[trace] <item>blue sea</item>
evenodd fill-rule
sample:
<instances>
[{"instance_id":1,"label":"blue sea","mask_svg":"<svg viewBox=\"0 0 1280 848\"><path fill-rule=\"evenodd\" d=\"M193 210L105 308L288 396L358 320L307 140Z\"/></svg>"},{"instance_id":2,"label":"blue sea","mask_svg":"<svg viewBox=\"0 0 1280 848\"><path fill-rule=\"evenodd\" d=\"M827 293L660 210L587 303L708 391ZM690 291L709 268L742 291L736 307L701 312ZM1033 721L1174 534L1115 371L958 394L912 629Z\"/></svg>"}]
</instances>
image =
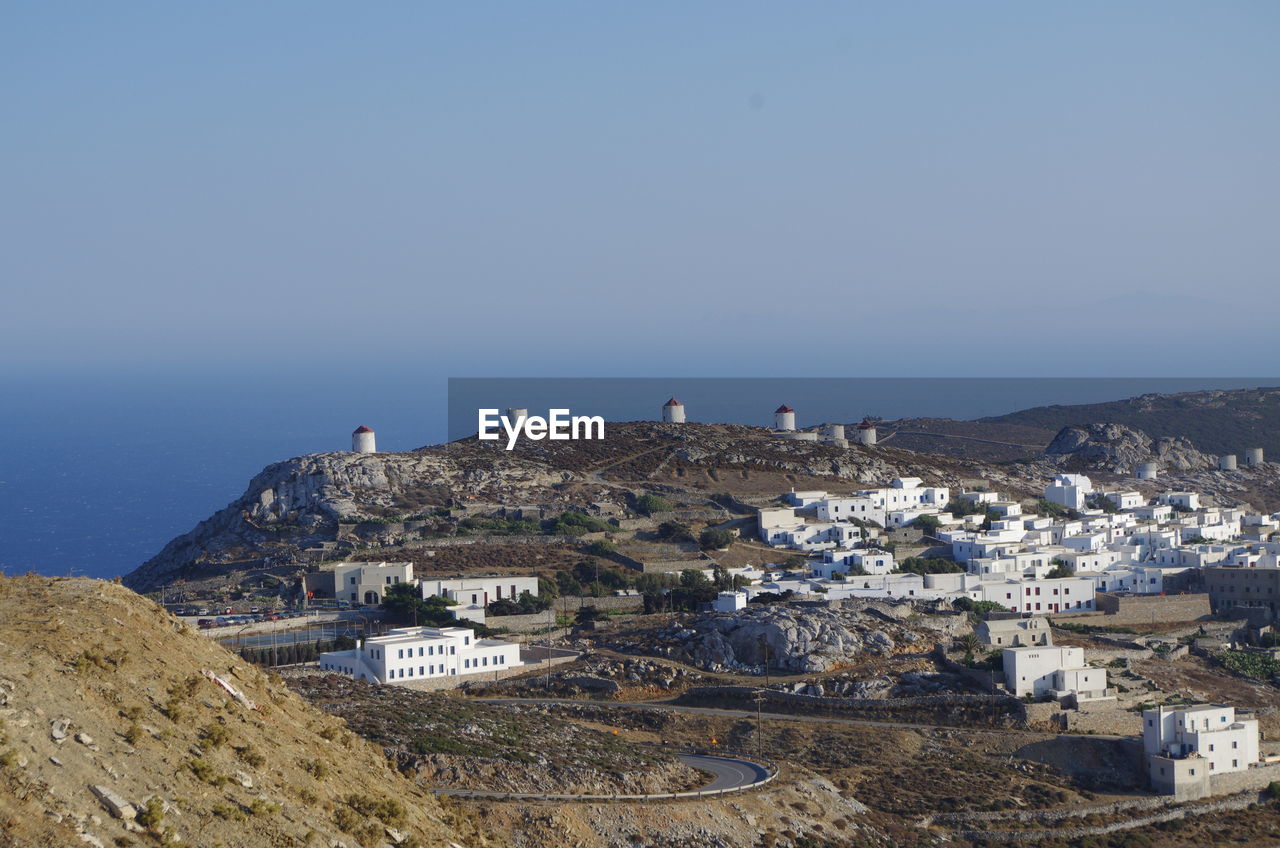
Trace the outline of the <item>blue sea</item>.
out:
<instances>
[{"instance_id":1,"label":"blue sea","mask_svg":"<svg viewBox=\"0 0 1280 848\"><path fill-rule=\"evenodd\" d=\"M48 378L0 380L7 433L0 443L0 569L9 574L27 572L109 578L126 573L243 493L250 479L269 463L308 453L349 449L351 430L364 423L376 429L380 450L407 450L473 433L477 407L528 407L533 415L555 406L612 420L656 419L669 396L684 402L690 420L769 425L773 408L784 403L796 408L800 426L827 421L853 422L868 414L886 418L940 416L969 419L1042 405L1099 402L1148 393L1280 384L1278 379L780 379L639 378L635 379L413 379L390 374L338 379L294 376L285 371L264 368L259 374L107 379Z\"/></svg>"}]
</instances>

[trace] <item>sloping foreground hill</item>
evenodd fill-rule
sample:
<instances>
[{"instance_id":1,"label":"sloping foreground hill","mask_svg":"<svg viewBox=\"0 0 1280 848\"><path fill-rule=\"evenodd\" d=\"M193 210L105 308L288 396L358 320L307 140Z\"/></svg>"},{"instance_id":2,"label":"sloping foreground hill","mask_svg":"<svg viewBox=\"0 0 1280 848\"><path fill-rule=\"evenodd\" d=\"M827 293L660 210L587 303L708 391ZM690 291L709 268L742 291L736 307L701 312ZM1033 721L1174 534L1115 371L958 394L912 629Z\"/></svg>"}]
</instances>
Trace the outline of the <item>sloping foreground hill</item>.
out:
<instances>
[{"instance_id":1,"label":"sloping foreground hill","mask_svg":"<svg viewBox=\"0 0 1280 848\"><path fill-rule=\"evenodd\" d=\"M450 811L394 769L379 749L357 737L339 720L310 707L296 694L120 585L91 579L0 578L0 819L0 846L108 846L180 844L199 846L403 846L492 845L459 813Z\"/></svg>"},{"instance_id":2,"label":"sloping foreground hill","mask_svg":"<svg viewBox=\"0 0 1280 848\"><path fill-rule=\"evenodd\" d=\"M1249 447L1263 447L1273 460L1280 458L1280 387L1231 390L1215 390L1175 394L1150 394L1118 401L1084 405L1038 407L1001 416L979 419L980 421L1058 431L1064 427L1106 423L1122 424L1145 432L1152 437L1184 437L1200 450L1215 454L1238 454Z\"/></svg>"}]
</instances>

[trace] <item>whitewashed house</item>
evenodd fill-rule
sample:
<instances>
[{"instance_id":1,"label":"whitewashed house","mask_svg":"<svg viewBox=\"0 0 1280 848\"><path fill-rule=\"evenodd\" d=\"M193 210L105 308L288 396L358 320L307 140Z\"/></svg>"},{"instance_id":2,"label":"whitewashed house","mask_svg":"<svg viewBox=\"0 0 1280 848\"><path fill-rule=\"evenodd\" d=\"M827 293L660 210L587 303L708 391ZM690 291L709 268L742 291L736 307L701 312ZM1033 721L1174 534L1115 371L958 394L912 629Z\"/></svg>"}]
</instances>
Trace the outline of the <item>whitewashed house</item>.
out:
<instances>
[{"instance_id":1,"label":"whitewashed house","mask_svg":"<svg viewBox=\"0 0 1280 848\"><path fill-rule=\"evenodd\" d=\"M1152 786L1158 791L1188 799L1210 795L1210 779L1215 775L1244 771L1259 760L1259 728L1257 719L1238 717L1233 707L1211 704L1172 709L1163 707L1143 712L1143 747Z\"/></svg>"},{"instance_id":2,"label":"whitewashed house","mask_svg":"<svg viewBox=\"0 0 1280 848\"><path fill-rule=\"evenodd\" d=\"M748 601L748 593L745 591L724 591L719 593L716 598L712 603L712 608L717 612L734 612L740 610L745 609Z\"/></svg>"},{"instance_id":3,"label":"whitewashed house","mask_svg":"<svg viewBox=\"0 0 1280 848\"><path fill-rule=\"evenodd\" d=\"M1080 510L1084 508L1087 496L1093 492L1092 482L1087 476L1074 474L1060 474L1055 477L1055 481L1045 488L1045 499L1052 503L1071 509Z\"/></svg>"},{"instance_id":4,"label":"whitewashed house","mask_svg":"<svg viewBox=\"0 0 1280 848\"><path fill-rule=\"evenodd\" d=\"M333 565L335 599L357 604L378 605L382 603L387 587L403 583L414 583L413 563L361 562L344 562Z\"/></svg>"},{"instance_id":5,"label":"whitewashed house","mask_svg":"<svg viewBox=\"0 0 1280 848\"><path fill-rule=\"evenodd\" d=\"M426 579L419 582L423 600L435 596L444 597L458 604L483 607L496 600L516 600L526 591L536 598L538 594L538 578L527 576L490 576L444 579Z\"/></svg>"},{"instance_id":6,"label":"whitewashed house","mask_svg":"<svg viewBox=\"0 0 1280 848\"><path fill-rule=\"evenodd\" d=\"M1121 510L1125 510L1134 509L1145 504L1145 500L1140 492L1130 491L1125 491L1121 492L1105 492L1103 496Z\"/></svg>"},{"instance_id":7,"label":"whitewashed house","mask_svg":"<svg viewBox=\"0 0 1280 848\"><path fill-rule=\"evenodd\" d=\"M1199 493L1182 491L1178 492L1171 491L1160 494L1157 499L1157 503L1192 511L1201 509Z\"/></svg>"},{"instance_id":8,"label":"whitewashed house","mask_svg":"<svg viewBox=\"0 0 1280 848\"><path fill-rule=\"evenodd\" d=\"M1078 700L1096 700L1108 697L1106 669L1085 665L1083 648L1052 645L1005 648L1002 653L1006 687L1017 697L1046 695L1059 699L1068 697Z\"/></svg>"},{"instance_id":9,"label":"whitewashed house","mask_svg":"<svg viewBox=\"0 0 1280 848\"><path fill-rule=\"evenodd\" d=\"M1052 646L1053 642L1050 624L1046 618L1040 617L1026 618L990 619L979 622L974 632L984 644L995 648Z\"/></svg>"},{"instance_id":10,"label":"whitewashed house","mask_svg":"<svg viewBox=\"0 0 1280 848\"><path fill-rule=\"evenodd\" d=\"M472 629L460 627L417 627L392 629L386 635L365 638L352 650L321 653L318 666L323 670L371 682L396 684L416 680L450 678L497 671L522 665L518 645L500 640L476 638Z\"/></svg>"}]
</instances>

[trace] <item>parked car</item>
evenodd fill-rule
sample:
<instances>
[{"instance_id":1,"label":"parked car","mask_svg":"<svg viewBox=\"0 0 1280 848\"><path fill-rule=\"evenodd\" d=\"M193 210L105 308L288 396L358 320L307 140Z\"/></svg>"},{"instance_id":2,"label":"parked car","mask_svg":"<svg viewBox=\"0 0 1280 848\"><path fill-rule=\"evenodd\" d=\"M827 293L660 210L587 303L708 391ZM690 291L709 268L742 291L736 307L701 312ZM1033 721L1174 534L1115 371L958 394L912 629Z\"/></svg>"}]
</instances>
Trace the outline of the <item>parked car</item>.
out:
<instances>
[{"instance_id":1,"label":"parked car","mask_svg":"<svg viewBox=\"0 0 1280 848\"><path fill-rule=\"evenodd\" d=\"M205 618L200 618L197 622L198 627L205 629L212 627L214 623L211 619Z\"/></svg>"}]
</instances>

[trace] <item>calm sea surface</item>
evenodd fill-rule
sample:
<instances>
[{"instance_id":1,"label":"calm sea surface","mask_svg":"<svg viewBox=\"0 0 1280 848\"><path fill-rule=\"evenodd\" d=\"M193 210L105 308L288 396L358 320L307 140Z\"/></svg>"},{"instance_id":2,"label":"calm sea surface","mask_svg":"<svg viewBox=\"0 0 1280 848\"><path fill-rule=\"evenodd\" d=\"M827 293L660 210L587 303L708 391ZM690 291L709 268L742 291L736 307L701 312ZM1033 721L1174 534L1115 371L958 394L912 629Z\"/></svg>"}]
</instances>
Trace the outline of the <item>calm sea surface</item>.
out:
<instances>
[{"instance_id":1,"label":"calm sea surface","mask_svg":"<svg viewBox=\"0 0 1280 848\"><path fill-rule=\"evenodd\" d=\"M256 473L272 462L312 452L350 449L350 431L362 423L375 428L380 450L407 450L474 432L476 407L527 407L534 415L554 406L616 420L657 418L664 400L673 395L686 404L689 420L769 425L773 409L784 402L796 409L800 426L826 421L851 422L869 414L888 418L926 416L973 418L1042 405L1098 402L1147 393L1278 384L1265 379L947 379L943 380L793 379L483 379L423 380L419 386L399 375L330 382L264 373L260 375L178 380L11 380L0 382L0 405L7 430L0 444L0 568L10 574L26 572L111 577L134 569L172 539L239 496Z\"/></svg>"}]
</instances>

